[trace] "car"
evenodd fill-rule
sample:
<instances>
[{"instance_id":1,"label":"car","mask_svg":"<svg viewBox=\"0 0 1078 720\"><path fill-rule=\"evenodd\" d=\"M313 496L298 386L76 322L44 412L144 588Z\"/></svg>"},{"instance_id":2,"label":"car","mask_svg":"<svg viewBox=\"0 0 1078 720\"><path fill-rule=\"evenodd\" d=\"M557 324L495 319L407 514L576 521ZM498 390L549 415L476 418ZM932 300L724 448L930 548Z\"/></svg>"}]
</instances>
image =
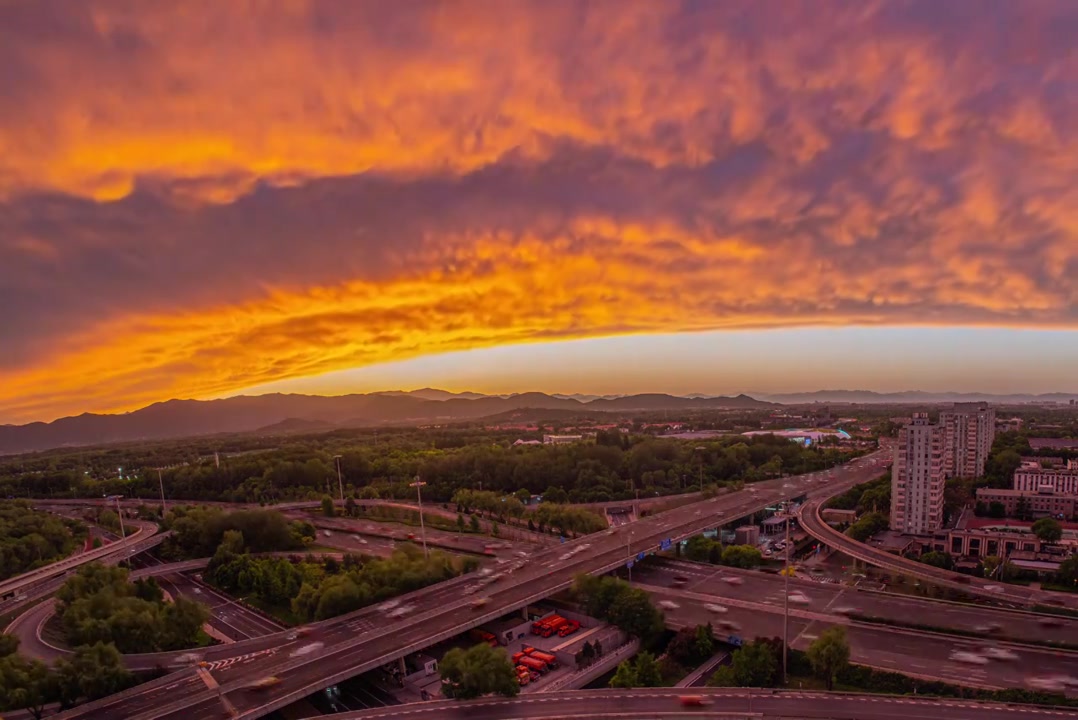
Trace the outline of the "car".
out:
<instances>
[{"instance_id":1,"label":"car","mask_svg":"<svg viewBox=\"0 0 1078 720\"><path fill-rule=\"evenodd\" d=\"M489 597L480 597L472 601L471 605L472 609L479 609L483 607L489 603Z\"/></svg>"},{"instance_id":2,"label":"car","mask_svg":"<svg viewBox=\"0 0 1078 720\"><path fill-rule=\"evenodd\" d=\"M378 605L376 609L380 612L386 612L392 610L400 605L400 600L391 599L384 602Z\"/></svg>"},{"instance_id":3,"label":"car","mask_svg":"<svg viewBox=\"0 0 1078 720\"><path fill-rule=\"evenodd\" d=\"M663 600L658 602L659 607L669 610L677 610L680 606L676 602L668 600Z\"/></svg>"},{"instance_id":4,"label":"car","mask_svg":"<svg viewBox=\"0 0 1078 720\"><path fill-rule=\"evenodd\" d=\"M992 646L984 649L983 652L984 657L995 660L1009 661L1018 660L1018 655L1013 651L1006 648Z\"/></svg>"},{"instance_id":5,"label":"car","mask_svg":"<svg viewBox=\"0 0 1078 720\"><path fill-rule=\"evenodd\" d=\"M565 553L561 555L559 559L562 561L566 561L572 557L572 553Z\"/></svg>"},{"instance_id":6,"label":"car","mask_svg":"<svg viewBox=\"0 0 1078 720\"><path fill-rule=\"evenodd\" d=\"M689 578L682 576L675 576L673 579L673 585L683 585L689 583Z\"/></svg>"},{"instance_id":7,"label":"car","mask_svg":"<svg viewBox=\"0 0 1078 720\"><path fill-rule=\"evenodd\" d=\"M1038 620L1039 624L1044 627L1062 627L1064 623L1063 619L1058 617L1044 616Z\"/></svg>"},{"instance_id":8,"label":"car","mask_svg":"<svg viewBox=\"0 0 1078 720\"><path fill-rule=\"evenodd\" d=\"M1059 676L1033 676L1025 678L1025 683L1029 688L1040 691L1054 693L1062 692L1066 689L1067 685L1064 678Z\"/></svg>"},{"instance_id":9,"label":"car","mask_svg":"<svg viewBox=\"0 0 1078 720\"><path fill-rule=\"evenodd\" d=\"M998 623L990 623L981 625L975 627L975 631L984 634L988 634L1000 632L1004 628Z\"/></svg>"},{"instance_id":10,"label":"car","mask_svg":"<svg viewBox=\"0 0 1078 720\"><path fill-rule=\"evenodd\" d=\"M725 576L720 579L728 584L733 585L739 585L743 584L743 579L737 576Z\"/></svg>"},{"instance_id":11,"label":"car","mask_svg":"<svg viewBox=\"0 0 1078 720\"><path fill-rule=\"evenodd\" d=\"M325 645L321 642L313 642L302 646L293 651L290 655L292 657L299 657L307 655L322 649Z\"/></svg>"},{"instance_id":12,"label":"car","mask_svg":"<svg viewBox=\"0 0 1078 720\"><path fill-rule=\"evenodd\" d=\"M525 551L516 551L515 555L523 559L529 558L528 557L528 553Z\"/></svg>"},{"instance_id":13,"label":"car","mask_svg":"<svg viewBox=\"0 0 1078 720\"><path fill-rule=\"evenodd\" d=\"M194 587L194 593L197 594L201 594L201 589L196 587L195 589Z\"/></svg>"},{"instance_id":14,"label":"car","mask_svg":"<svg viewBox=\"0 0 1078 720\"><path fill-rule=\"evenodd\" d=\"M299 628L292 631L286 636L286 640L290 641L294 641L309 634L309 630L305 628Z\"/></svg>"},{"instance_id":15,"label":"car","mask_svg":"<svg viewBox=\"0 0 1078 720\"><path fill-rule=\"evenodd\" d=\"M949 659L956 662L975 665L985 665L989 663L989 659L977 653L968 651L956 650L950 654Z\"/></svg>"},{"instance_id":16,"label":"car","mask_svg":"<svg viewBox=\"0 0 1078 720\"><path fill-rule=\"evenodd\" d=\"M720 614L727 612L727 608L717 604L709 603L704 605L705 609L711 612Z\"/></svg>"},{"instance_id":17,"label":"car","mask_svg":"<svg viewBox=\"0 0 1078 720\"><path fill-rule=\"evenodd\" d=\"M991 584L993 585L986 585L982 588L987 591L996 593L1000 593L1004 592L1004 588L998 585Z\"/></svg>"},{"instance_id":18,"label":"car","mask_svg":"<svg viewBox=\"0 0 1078 720\"><path fill-rule=\"evenodd\" d=\"M736 622L729 620L719 620L717 624L722 629L729 632L741 632L741 626Z\"/></svg>"},{"instance_id":19,"label":"car","mask_svg":"<svg viewBox=\"0 0 1078 720\"><path fill-rule=\"evenodd\" d=\"M789 602L802 605L807 605L811 603L810 598L803 593L796 591L789 594L788 597Z\"/></svg>"},{"instance_id":20,"label":"car","mask_svg":"<svg viewBox=\"0 0 1078 720\"><path fill-rule=\"evenodd\" d=\"M189 652L190 653L185 653L176 658L176 662L182 664L199 664L203 659L201 655L197 653Z\"/></svg>"},{"instance_id":21,"label":"car","mask_svg":"<svg viewBox=\"0 0 1078 720\"><path fill-rule=\"evenodd\" d=\"M416 608L411 605L403 605L391 611L388 615L391 618L399 618L403 617L414 610Z\"/></svg>"},{"instance_id":22,"label":"car","mask_svg":"<svg viewBox=\"0 0 1078 720\"><path fill-rule=\"evenodd\" d=\"M679 699L680 704L684 707L703 707L711 704L710 700L698 695L693 695L691 696L680 696Z\"/></svg>"}]
</instances>

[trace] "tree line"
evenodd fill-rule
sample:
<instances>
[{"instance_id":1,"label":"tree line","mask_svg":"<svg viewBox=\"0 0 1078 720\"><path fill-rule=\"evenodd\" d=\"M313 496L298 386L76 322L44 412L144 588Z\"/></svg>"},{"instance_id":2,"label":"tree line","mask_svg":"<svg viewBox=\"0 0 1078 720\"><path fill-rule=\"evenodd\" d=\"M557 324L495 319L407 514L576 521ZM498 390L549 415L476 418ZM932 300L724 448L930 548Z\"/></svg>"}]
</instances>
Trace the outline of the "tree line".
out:
<instances>
[{"instance_id":1,"label":"tree line","mask_svg":"<svg viewBox=\"0 0 1078 720\"><path fill-rule=\"evenodd\" d=\"M573 503L599 502L677 493L738 480L747 482L823 469L847 460L853 452L837 448L801 445L771 435L722 437L699 442L602 432L596 440L567 445L513 447L511 435L461 431L454 434L432 430L390 435L384 442L335 436L275 440L282 445L220 458L157 444L157 455L142 447L123 447L82 454L64 454L49 460L19 460L0 465L0 493L22 497L99 497L108 493L155 500L159 493L157 468L162 466L165 491L169 499L269 503L301 499L317 499L337 486L337 454L347 493L359 499L411 499L416 492L409 485L417 475L428 483L423 494L438 502L448 502L459 489L484 489L504 495L523 490L530 494L559 495Z\"/></svg>"},{"instance_id":2,"label":"tree line","mask_svg":"<svg viewBox=\"0 0 1078 720\"><path fill-rule=\"evenodd\" d=\"M1 501L0 506L0 580L4 580L40 567L67 556L75 549L76 541L85 538L86 528L80 523L64 520L51 514L34 510L26 501Z\"/></svg>"}]
</instances>

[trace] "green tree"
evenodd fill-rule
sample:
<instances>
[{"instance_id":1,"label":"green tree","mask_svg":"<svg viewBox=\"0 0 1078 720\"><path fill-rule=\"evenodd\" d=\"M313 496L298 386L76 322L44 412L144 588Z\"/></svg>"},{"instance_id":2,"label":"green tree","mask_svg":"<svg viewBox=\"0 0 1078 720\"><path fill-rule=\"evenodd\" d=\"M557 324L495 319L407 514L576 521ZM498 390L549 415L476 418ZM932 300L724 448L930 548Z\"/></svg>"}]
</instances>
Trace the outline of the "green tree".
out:
<instances>
[{"instance_id":1,"label":"green tree","mask_svg":"<svg viewBox=\"0 0 1078 720\"><path fill-rule=\"evenodd\" d=\"M991 518L1000 519L1004 518L1006 514L1006 509L1003 503L996 501L991 501L988 506L987 513Z\"/></svg>"},{"instance_id":2,"label":"green tree","mask_svg":"<svg viewBox=\"0 0 1078 720\"><path fill-rule=\"evenodd\" d=\"M662 675L660 664L652 653L644 651L639 653L635 659L634 668L634 673L637 687L658 687L662 685Z\"/></svg>"},{"instance_id":3,"label":"green tree","mask_svg":"<svg viewBox=\"0 0 1078 720\"><path fill-rule=\"evenodd\" d=\"M759 549L755 547L747 545L732 545L723 549L721 562L724 565L741 568L750 569L759 565L762 560L762 555Z\"/></svg>"},{"instance_id":4,"label":"green tree","mask_svg":"<svg viewBox=\"0 0 1078 720\"><path fill-rule=\"evenodd\" d=\"M853 539L859 542L864 542L869 538L887 528L889 524L889 518L882 513L876 512L870 512L865 514L854 523L847 529L846 534Z\"/></svg>"},{"instance_id":5,"label":"green tree","mask_svg":"<svg viewBox=\"0 0 1078 720\"><path fill-rule=\"evenodd\" d=\"M321 501L322 511L323 515L328 518L334 517L335 511L333 501L329 496L324 496Z\"/></svg>"},{"instance_id":6,"label":"green tree","mask_svg":"<svg viewBox=\"0 0 1078 720\"><path fill-rule=\"evenodd\" d=\"M499 527L499 523L495 521L491 523L491 528L490 532L491 536L497 538L500 534Z\"/></svg>"},{"instance_id":7,"label":"green tree","mask_svg":"<svg viewBox=\"0 0 1078 720\"><path fill-rule=\"evenodd\" d=\"M1049 517L1045 517L1034 522L1031 528L1033 532L1042 542L1051 544L1059 541L1062 537L1062 525L1056 520Z\"/></svg>"},{"instance_id":8,"label":"green tree","mask_svg":"<svg viewBox=\"0 0 1078 720\"><path fill-rule=\"evenodd\" d=\"M609 687L627 689L637 687L636 673L631 660L625 660L618 665L614 675L609 682Z\"/></svg>"},{"instance_id":9,"label":"green tree","mask_svg":"<svg viewBox=\"0 0 1078 720\"><path fill-rule=\"evenodd\" d=\"M456 517L456 522L458 533L463 533L466 527L466 523L464 519L462 514L458 513Z\"/></svg>"},{"instance_id":10,"label":"green tree","mask_svg":"<svg viewBox=\"0 0 1078 720\"><path fill-rule=\"evenodd\" d=\"M444 696L459 699L470 699L490 694L496 694L514 698L519 692L519 684L515 671L504 650L500 648L493 648L486 644L481 644L468 649L454 648L447 652L439 664Z\"/></svg>"},{"instance_id":11,"label":"green tree","mask_svg":"<svg viewBox=\"0 0 1078 720\"><path fill-rule=\"evenodd\" d=\"M808 659L815 673L826 682L828 692L832 690L836 676L847 667L850 655L850 650L844 626L832 626L823 632L810 646L807 652Z\"/></svg>"},{"instance_id":12,"label":"green tree","mask_svg":"<svg viewBox=\"0 0 1078 720\"><path fill-rule=\"evenodd\" d=\"M709 623L703 625L698 625L695 630L694 647L695 657L702 661L711 656L714 651L714 633L711 624Z\"/></svg>"},{"instance_id":13,"label":"green tree","mask_svg":"<svg viewBox=\"0 0 1078 720\"><path fill-rule=\"evenodd\" d=\"M355 517L357 507L356 503L352 496L348 496L345 501L345 510L347 515L351 517Z\"/></svg>"},{"instance_id":14,"label":"green tree","mask_svg":"<svg viewBox=\"0 0 1078 720\"><path fill-rule=\"evenodd\" d=\"M530 501L531 497L531 493L526 489L521 488L514 493L514 497L522 504L526 504Z\"/></svg>"},{"instance_id":15,"label":"green tree","mask_svg":"<svg viewBox=\"0 0 1078 720\"><path fill-rule=\"evenodd\" d=\"M652 604L650 596L644 591L637 588L630 587L620 591L617 595L609 610L609 620L623 630L643 640L651 638L663 629L663 620L661 612Z\"/></svg>"},{"instance_id":16,"label":"green tree","mask_svg":"<svg viewBox=\"0 0 1078 720\"><path fill-rule=\"evenodd\" d=\"M922 554L919 559L922 563L936 567L949 570L953 568L954 564L953 558L948 553L939 551L932 551Z\"/></svg>"},{"instance_id":17,"label":"green tree","mask_svg":"<svg viewBox=\"0 0 1078 720\"><path fill-rule=\"evenodd\" d=\"M712 548L715 544L712 540L701 535L692 536L685 544L684 555L687 559L697 562L708 562L710 553Z\"/></svg>"},{"instance_id":18,"label":"green tree","mask_svg":"<svg viewBox=\"0 0 1078 720\"><path fill-rule=\"evenodd\" d=\"M34 718L40 720L44 713L45 706L57 696L56 677L45 664L37 660L29 660L14 653L0 658L0 710L14 710L24 708L28 710Z\"/></svg>"},{"instance_id":19,"label":"green tree","mask_svg":"<svg viewBox=\"0 0 1078 720\"><path fill-rule=\"evenodd\" d=\"M713 675L708 684L714 686L767 687L775 686L778 678L778 665L772 649L767 642L753 641L732 652L731 665L723 667Z\"/></svg>"},{"instance_id":20,"label":"green tree","mask_svg":"<svg viewBox=\"0 0 1078 720\"><path fill-rule=\"evenodd\" d=\"M98 642L91 646L79 646L69 659L61 659L56 666L56 672L60 693L61 706L69 707L82 699L92 700L110 695L123 689L132 683L132 678L123 663L122 657L114 645Z\"/></svg>"},{"instance_id":21,"label":"green tree","mask_svg":"<svg viewBox=\"0 0 1078 720\"><path fill-rule=\"evenodd\" d=\"M475 515L470 515L470 521L469 525L472 532L476 533L480 532L480 523L478 519Z\"/></svg>"},{"instance_id":22,"label":"green tree","mask_svg":"<svg viewBox=\"0 0 1078 720\"><path fill-rule=\"evenodd\" d=\"M1056 574L1056 582L1062 585L1073 587L1078 585L1078 553L1061 562Z\"/></svg>"},{"instance_id":23,"label":"green tree","mask_svg":"<svg viewBox=\"0 0 1078 720\"><path fill-rule=\"evenodd\" d=\"M19 639L17 635L0 634L0 659L10 655L14 655L17 651L19 646Z\"/></svg>"}]
</instances>

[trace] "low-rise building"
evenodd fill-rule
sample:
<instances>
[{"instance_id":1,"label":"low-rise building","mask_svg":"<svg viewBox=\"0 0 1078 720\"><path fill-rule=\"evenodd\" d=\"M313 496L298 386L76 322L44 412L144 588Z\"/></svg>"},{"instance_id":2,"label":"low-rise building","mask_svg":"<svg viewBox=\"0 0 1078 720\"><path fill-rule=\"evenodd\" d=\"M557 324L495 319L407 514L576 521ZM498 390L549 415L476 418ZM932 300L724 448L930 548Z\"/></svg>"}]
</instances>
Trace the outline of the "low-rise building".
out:
<instances>
[{"instance_id":1,"label":"low-rise building","mask_svg":"<svg viewBox=\"0 0 1078 720\"><path fill-rule=\"evenodd\" d=\"M1012 484L1013 490L1039 493L1078 494L1078 469L1069 464L1068 468L1057 468L1021 467L1015 471Z\"/></svg>"},{"instance_id":2,"label":"low-rise building","mask_svg":"<svg viewBox=\"0 0 1078 720\"><path fill-rule=\"evenodd\" d=\"M976 491L977 502L989 505L996 502L1004 506L1004 516L1061 517L1068 519L1074 518L1078 509L1078 495L1070 495L1051 492L1038 492L1010 489L981 488Z\"/></svg>"},{"instance_id":3,"label":"low-rise building","mask_svg":"<svg viewBox=\"0 0 1078 720\"><path fill-rule=\"evenodd\" d=\"M583 439L583 435L543 435L543 444L546 445L569 444L579 442Z\"/></svg>"}]
</instances>

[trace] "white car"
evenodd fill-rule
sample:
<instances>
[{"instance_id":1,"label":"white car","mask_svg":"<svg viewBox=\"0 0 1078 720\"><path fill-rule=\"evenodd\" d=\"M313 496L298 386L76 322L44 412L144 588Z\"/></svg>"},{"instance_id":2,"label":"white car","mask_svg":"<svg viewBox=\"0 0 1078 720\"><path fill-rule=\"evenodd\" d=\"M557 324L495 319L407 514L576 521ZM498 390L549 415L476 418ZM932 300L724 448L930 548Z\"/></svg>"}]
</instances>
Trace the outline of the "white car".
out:
<instances>
[{"instance_id":1,"label":"white car","mask_svg":"<svg viewBox=\"0 0 1078 720\"><path fill-rule=\"evenodd\" d=\"M390 612L389 615L390 618L399 618L404 616L414 610L414 606L410 605L403 605Z\"/></svg>"},{"instance_id":2,"label":"white car","mask_svg":"<svg viewBox=\"0 0 1078 720\"><path fill-rule=\"evenodd\" d=\"M832 609L833 613L844 615L850 615L858 613L858 611L856 608L845 606L840 606Z\"/></svg>"},{"instance_id":3,"label":"white car","mask_svg":"<svg viewBox=\"0 0 1078 720\"><path fill-rule=\"evenodd\" d=\"M558 558L562 561L566 561L572 557L572 553L566 553L562 555Z\"/></svg>"},{"instance_id":4,"label":"white car","mask_svg":"<svg viewBox=\"0 0 1078 720\"><path fill-rule=\"evenodd\" d=\"M788 595L788 599L791 603L803 605L807 605L811 603L810 598L803 593L799 592L793 592Z\"/></svg>"},{"instance_id":5,"label":"white car","mask_svg":"<svg viewBox=\"0 0 1078 720\"><path fill-rule=\"evenodd\" d=\"M392 610L400 605L400 601L391 599L384 602L378 605L376 609L381 612L386 612Z\"/></svg>"},{"instance_id":6,"label":"white car","mask_svg":"<svg viewBox=\"0 0 1078 720\"><path fill-rule=\"evenodd\" d=\"M1009 649L1000 647L989 647L984 649L983 654L987 658L996 660L1009 661L1017 660L1018 656L1015 652Z\"/></svg>"},{"instance_id":7,"label":"white car","mask_svg":"<svg viewBox=\"0 0 1078 720\"><path fill-rule=\"evenodd\" d=\"M676 603L669 600L663 600L658 602L659 607L668 610L677 610L680 606Z\"/></svg>"},{"instance_id":8,"label":"white car","mask_svg":"<svg viewBox=\"0 0 1078 720\"><path fill-rule=\"evenodd\" d=\"M1001 593L1005 590L1001 586L997 585L984 585L983 589L990 592Z\"/></svg>"},{"instance_id":9,"label":"white car","mask_svg":"<svg viewBox=\"0 0 1078 720\"><path fill-rule=\"evenodd\" d=\"M1062 692L1066 689L1067 685L1065 678L1058 676L1049 676L1047 677L1034 676L1027 677L1025 681L1026 685L1032 689L1045 692Z\"/></svg>"},{"instance_id":10,"label":"white car","mask_svg":"<svg viewBox=\"0 0 1078 720\"><path fill-rule=\"evenodd\" d=\"M304 656L321 649L325 645L321 642L312 642L300 647L291 653L291 657L297 657Z\"/></svg>"},{"instance_id":11,"label":"white car","mask_svg":"<svg viewBox=\"0 0 1078 720\"><path fill-rule=\"evenodd\" d=\"M728 584L733 585L739 585L743 584L743 579L737 576L725 576L720 579Z\"/></svg>"},{"instance_id":12,"label":"white car","mask_svg":"<svg viewBox=\"0 0 1078 720\"><path fill-rule=\"evenodd\" d=\"M985 665L989 663L988 658L973 652L956 650L951 653L949 659L956 662L975 665Z\"/></svg>"},{"instance_id":13,"label":"white car","mask_svg":"<svg viewBox=\"0 0 1078 720\"><path fill-rule=\"evenodd\" d=\"M720 614L727 612L727 608L723 606L711 603L704 605L705 609L711 612Z\"/></svg>"}]
</instances>

